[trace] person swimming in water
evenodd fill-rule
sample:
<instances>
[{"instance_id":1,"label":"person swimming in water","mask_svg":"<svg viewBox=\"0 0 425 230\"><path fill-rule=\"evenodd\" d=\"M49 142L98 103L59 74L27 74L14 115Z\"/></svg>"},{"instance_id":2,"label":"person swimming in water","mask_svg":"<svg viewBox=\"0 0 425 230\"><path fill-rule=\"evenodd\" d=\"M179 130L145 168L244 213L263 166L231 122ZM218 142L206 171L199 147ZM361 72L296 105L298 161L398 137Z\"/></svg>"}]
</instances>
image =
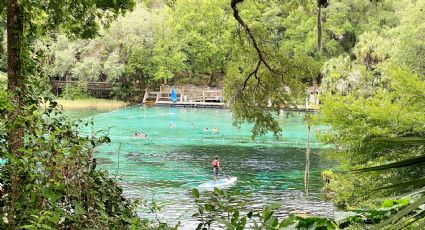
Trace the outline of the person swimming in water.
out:
<instances>
[{"instance_id":1,"label":"person swimming in water","mask_svg":"<svg viewBox=\"0 0 425 230\"><path fill-rule=\"evenodd\" d=\"M214 128L213 131L215 134L218 134L219 130L218 128Z\"/></svg>"},{"instance_id":2,"label":"person swimming in water","mask_svg":"<svg viewBox=\"0 0 425 230\"><path fill-rule=\"evenodd\" d=\"M205 132L209 132L209 129L208 128L204 128L203 131Z\"/></svg>"},{"instance_id":3,"label":"person swimming in water","mask_svg":"<svg viewBox=\"0 0 425 230\"><path fill-rule=\"evenodd\" d=\"M213 177L214 183L216 183L219 171L221 170L220 164L219 157L218 158L217 154L212 162L213 170Z\"/></svg>"},{"instance_id":4,"label":"person swimming in water","mask_svg":"<svg viewBox=\"0 0 425 230\"><path fill-rule=\"evenodd\" d=\"M134 136L137 137L141 137L145 139L149 138L148 137L148 135L144 133L142 133L138 131L134 133Z\"/></svg>"}]
</instances>

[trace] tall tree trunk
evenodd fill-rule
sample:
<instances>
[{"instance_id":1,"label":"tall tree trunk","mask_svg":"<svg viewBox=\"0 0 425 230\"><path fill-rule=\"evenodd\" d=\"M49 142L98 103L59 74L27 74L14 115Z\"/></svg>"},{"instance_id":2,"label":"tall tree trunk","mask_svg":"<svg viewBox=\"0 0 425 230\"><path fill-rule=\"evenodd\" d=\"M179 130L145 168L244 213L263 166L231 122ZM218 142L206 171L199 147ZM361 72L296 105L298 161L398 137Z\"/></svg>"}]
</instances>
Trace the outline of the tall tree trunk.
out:
<instances>
[{"instance_id":1,"label":"tall tree trunk","mask_svg":"<svg viewBox=\"0 0 425 230\"><path fill-rule=\"evenodd\" d=\"M321 9L322 9L320 5L317 8L317 49L319 53L321 52L322 48L322 22Z\"/></svg>"},{"instance_id":2,"label":"tall tree trunk","mask_svg":"<svg viewBox=\"0 0 425 230\"><path fill-rule=\"evenodd\" d=\"M208 86L212 87L212 86L214 79L214 73L213 71L210 75Z\"/></svg>"},{"instance_id":3,"label":"tall tree trunk","mask_svg":"<svg viewBox=\"0 0 425 230\"><path fill-rule=\"evenodd\" d=\"M23 146L24 125L17 121L22 114L23 98L25 96L24 91L24 71L23 50L24 44L23 37L24 25L23 10L18 0L8 0L7 13L7 44L8 62L7 66L8 78L8 90L12 95L12 99L15 105L15 109L8 114L8 119L12 122L10 123L7 131L8 145L8 151L18 158L22 155L18 149ZM9 212L9 229L16 229L15 217L16 202L19 198L19 175L17 171L13 171L11 178L11 202Z\"/></svg>"},{"instance_id":4,"label":"tall tree trunk","mask_svg":"<svg viewBox=\"0 0 425 230\"><path fill-rule=\"evenodd\" d=\"M306 195L308 195L308 189L309 177L310 159L310 124L308 124L307 135L307 140L306 157L306 166L305 170L304 185L304 190Z\"/></svg>"},{"instance_id":5,"label":"tall tree trunk","mask_svg":"<svg viewBox=\"0 0 425 230\"><path fill-rule=\"evenodd\" d=\"M7 23L7 39L8 65L8 91L13 94L13 99L17 106L21 106L23 102L22 98L24 87L24 81L23 44L23 15L21 7L18 2L18 0L8 0ZM23 145L23 131L22 127L16 127L18 130L8 130L8 147L10 152L17 153L17 150ZM18 108L9 115L9 120L14 120L19 114L20 110Z\"/></svg>"}]
</instances>

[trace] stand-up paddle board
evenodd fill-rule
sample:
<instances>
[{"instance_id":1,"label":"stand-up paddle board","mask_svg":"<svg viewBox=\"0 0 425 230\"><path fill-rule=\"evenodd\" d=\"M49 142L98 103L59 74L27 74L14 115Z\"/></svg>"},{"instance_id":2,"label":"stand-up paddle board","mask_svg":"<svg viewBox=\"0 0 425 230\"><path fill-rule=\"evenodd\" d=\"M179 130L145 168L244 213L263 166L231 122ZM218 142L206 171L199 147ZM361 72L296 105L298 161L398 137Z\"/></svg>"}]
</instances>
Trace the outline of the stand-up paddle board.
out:
<instances>
[{"instance_id":1,"label":"stand-up paddle board","mask_svg":"<svg viewBox=\"0 0 425 230\"><path fill-rule=\"evenodd\" d=\"M206 182L197 186L200 188L207 188L205 189L217 187L220 188L227 187L231 186L235 184L237 180L237 177L227 177L229 178L218 179L216 182L212 181Z\"/></svg>"}]
</instances>

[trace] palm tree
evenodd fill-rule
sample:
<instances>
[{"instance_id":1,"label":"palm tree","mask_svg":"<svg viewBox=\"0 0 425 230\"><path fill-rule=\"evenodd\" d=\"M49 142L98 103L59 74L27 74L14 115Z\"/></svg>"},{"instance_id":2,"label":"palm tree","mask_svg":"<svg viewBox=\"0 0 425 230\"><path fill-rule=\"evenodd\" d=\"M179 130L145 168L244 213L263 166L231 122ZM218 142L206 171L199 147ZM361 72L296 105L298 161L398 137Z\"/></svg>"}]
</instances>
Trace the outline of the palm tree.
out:
<instances>
[{"instance_id":1,"label":"palm tree","mask_svg":"<svg viewBox=\"0 0 425 230\"><path fill-rule=\"evenodd\" d=\"M421 177L416 179L411 179L404 181L392 183L383 187L378 188L375 190L393 189L411 187L413 190L406 194L399 194L399 196L406 196L416 194L421 194L418 199L375 227L375 229L392 228L400 229L408 226L414 224L421 226L421 225L425 224L425 210L418 208L425 203L425 195L422 193L425 192L425 174ZM417 134L416 136L402 137L377 137L367 140L376 144L385 145L391 148L402 147L407 147L407 151L411 147L425 146L425 137L421 137ZM425 162L425 155L414 157L378 166L363 168L354 171L359 172L381 171L398 168L402 168L423 165Z\"/></svg>"}]
</instances>

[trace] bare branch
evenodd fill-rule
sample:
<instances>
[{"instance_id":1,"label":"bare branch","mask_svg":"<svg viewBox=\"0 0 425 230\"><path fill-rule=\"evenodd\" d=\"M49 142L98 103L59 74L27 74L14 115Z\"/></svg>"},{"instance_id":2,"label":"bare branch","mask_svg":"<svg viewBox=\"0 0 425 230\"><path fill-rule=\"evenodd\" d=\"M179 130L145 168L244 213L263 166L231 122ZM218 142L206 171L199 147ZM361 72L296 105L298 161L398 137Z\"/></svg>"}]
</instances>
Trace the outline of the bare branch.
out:
<instances>
[{"instance_id":1,"label":"bare branch","mask_svg":"<svg viewBox=\"0 0 425 230\"><path fill-rule=\"evenodd\" d=\"M254 36L252 31L249 27L240 16L238 11L237 4L242 2L245 0L232 0L231 3L231 7L233 11L233 15L234 17L238 22L245 30L253 44L254 47L258 55L260 62L262 62L267 68L270 72L275 73L275 72L267 62L264 57L263 53L259 47L257 41ZM249 79L252 75L247 77ZM257 63L257 67L259 66ZM246 79L245 82L247 81Z\"/></svg>"},{"instance_id":2,"label":"bare branch","mask_svg":"<svg viewBox=\"0 0 425 230\"><path fill-rule=\"evenodd\" d=\"M248 75L245 79L244 84L242 90L244 90L245 89L248 82L250 78L254 75L258 82L260 82L260 80L257 75L259 68L262 62L263 61L259 60L254 70L248 74Z\"/></svg>"}]
</instances>

